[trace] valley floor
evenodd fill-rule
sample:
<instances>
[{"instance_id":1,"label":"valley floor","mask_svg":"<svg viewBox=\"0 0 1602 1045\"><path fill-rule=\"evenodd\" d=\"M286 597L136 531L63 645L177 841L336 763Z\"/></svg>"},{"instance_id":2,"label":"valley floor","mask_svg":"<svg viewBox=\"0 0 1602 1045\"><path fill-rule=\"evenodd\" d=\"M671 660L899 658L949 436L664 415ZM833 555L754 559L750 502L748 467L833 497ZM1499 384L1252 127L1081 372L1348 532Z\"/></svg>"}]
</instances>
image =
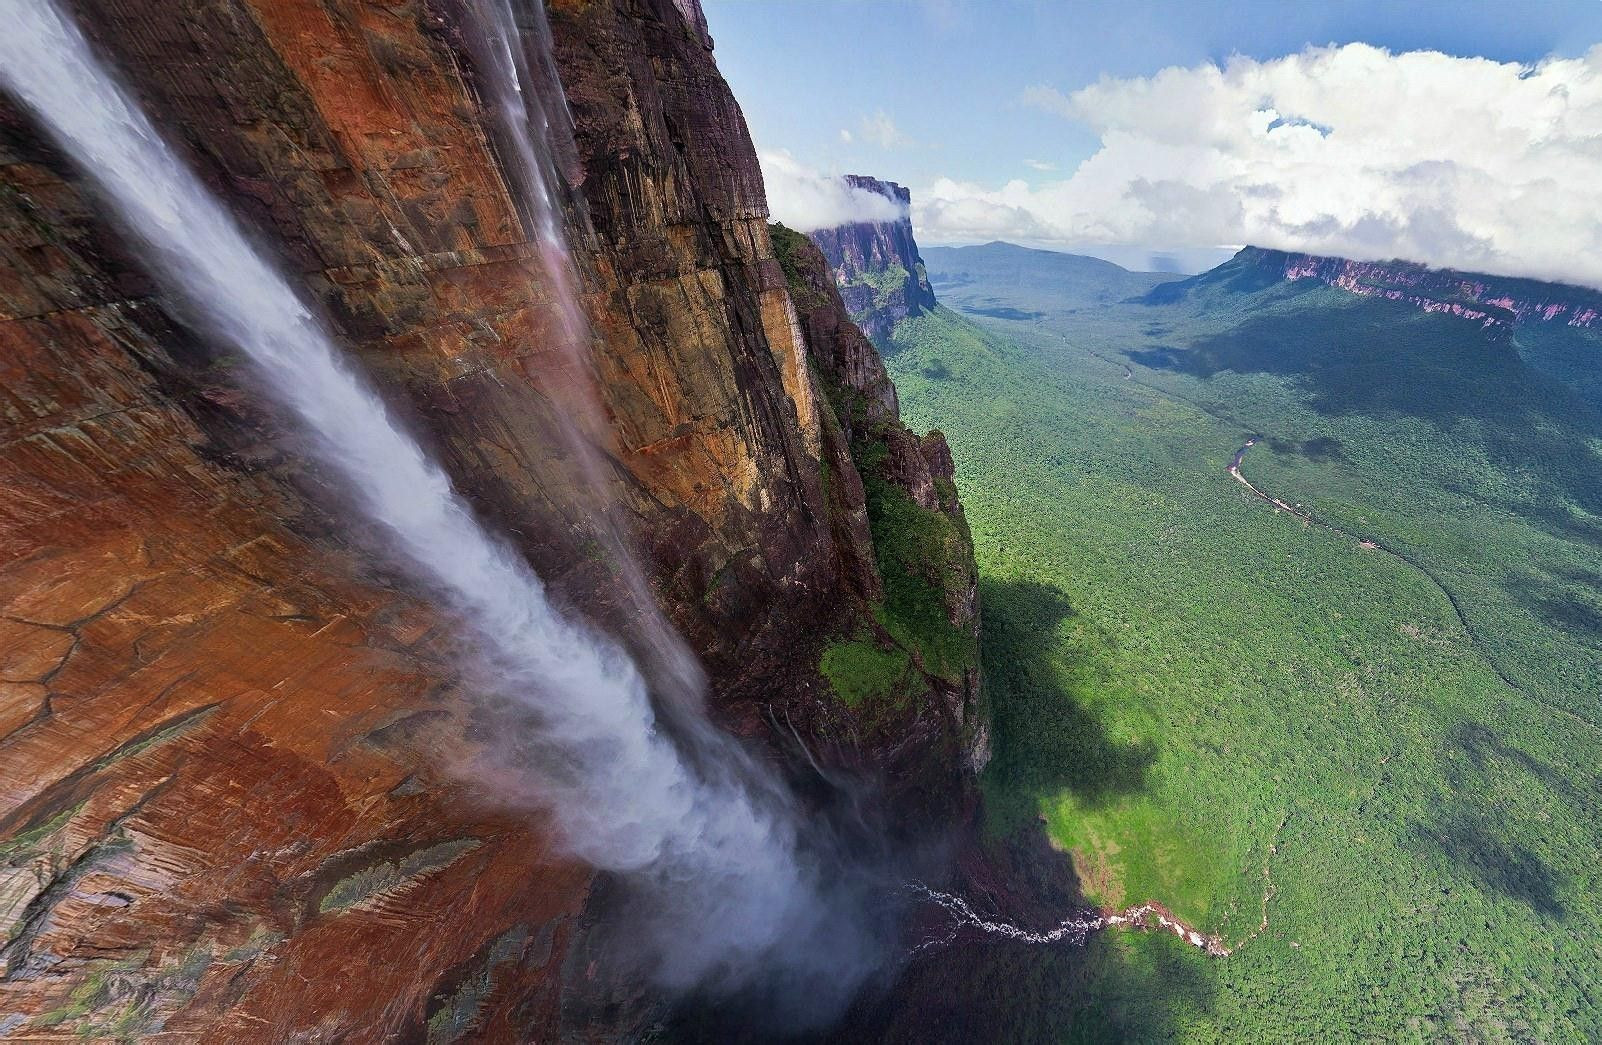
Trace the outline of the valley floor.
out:
<instances>
[{"instance_id":1,"label":"valley floor","mask_svg":"<svg viewBox=\"0 0 1602 1045\"><path fill-rule=\"evenodd\" d=\"M1154 899L1234 953L1212 958L1167 934L1102 933L1083 950L1000 948L952 985L976 1010L970 1029L1028 1039L1107 1035L1243 1040L1414 1038L1587 1040L1602 1034L1602 829L1593 817L1602 793L1596 637L1517 608L1511 568L1541 573L1531 598L1560 599L1550 587L1582 574L1595 552L1533 524L1515 499L1538 481L1506 463L1482 419L1446 419L1374 404L1335 403L1301 374L1244 366L1190 371L1173 360L1220 333L1179 310L1127 305L1053 315L1026 301L1018 319L968 319L948 309L902 322L885 348L910 425L942 428L952 447L981 566L986 680L996 717L996 756L984 784L995 844L1044 820L1052 842L1068 853L1088 899L1109 911ZM1390 359L1392 382L1422 381L1405 359ZM1563 479L1579 504L1592 474Z\"/></svg>"}]
</instances>

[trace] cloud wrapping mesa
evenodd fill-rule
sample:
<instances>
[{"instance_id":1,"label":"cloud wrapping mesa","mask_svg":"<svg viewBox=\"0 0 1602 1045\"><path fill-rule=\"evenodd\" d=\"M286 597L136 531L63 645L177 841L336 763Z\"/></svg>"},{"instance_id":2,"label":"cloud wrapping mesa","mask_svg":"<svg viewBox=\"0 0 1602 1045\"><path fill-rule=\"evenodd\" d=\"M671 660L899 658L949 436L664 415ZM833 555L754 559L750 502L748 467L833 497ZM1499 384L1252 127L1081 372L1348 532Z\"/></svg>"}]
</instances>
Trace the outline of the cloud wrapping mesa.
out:
<instances>
[{"instance_id":1,"label":"cloud wrapping mesa","mask_svg":"<svg viewBox=\"0 0 1602 1045\"><path fill-rule=\"evenodd\" d=\"M798 163L787 151L763 151L759 154L771 216L798 231L805 232L856 222L882 222L899 220L907 216L906 207L900 202L871 191L851 186L838 176L823 174Z\"/></svg>"},{"instance_id":2,"label":"cloud wrapping mesa","mask_svg":"<svg viewBox=\"0 0 1602 1045\"><path fill-rule=\"evenodd\" d=\"M1067 95L1041 85L1024 91L1020 103L1091 126L1101 136L1100 148L1066 180L1007 183L998 189L943 178L914 196L914 219L921 240L966 241L1011 238L1043 243L1139 243L1173 248L1239 243L1370 260L1401 258L1438 266L1602 285L1602 45L1580 58L1551 58L1531 67L1424 51L1396 54L1364 44L1307 50L1268 62L1237 57L1226 64L1166 69L1149 78L1104 80Z\"/></svg>"}]
</instances>

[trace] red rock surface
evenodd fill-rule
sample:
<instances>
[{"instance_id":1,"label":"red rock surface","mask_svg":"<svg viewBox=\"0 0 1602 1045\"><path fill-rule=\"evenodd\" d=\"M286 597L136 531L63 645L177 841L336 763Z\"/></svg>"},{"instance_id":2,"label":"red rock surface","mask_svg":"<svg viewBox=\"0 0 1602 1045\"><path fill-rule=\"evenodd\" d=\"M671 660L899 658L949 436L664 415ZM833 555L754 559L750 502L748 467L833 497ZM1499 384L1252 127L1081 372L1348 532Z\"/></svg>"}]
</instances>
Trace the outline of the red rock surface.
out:
<instances>
[{"instance_id":1,"label":"red rock surface","mask_svg":"<svg viewBox=\"0 0 1602 1045\"><path fill-rule=\"evenodd\" d=\"M1441 270L1404 262L1366 262L1247 248L1261 267L1281 272L1286 280L1313 279L1350 293L1402 302L1425 312L1449 314L1479 322L1482 327L1509 327L1519 324L1557 324L1580 328L1602 328L1602 296L1594 291L1526 280Z\"/></svg>"}]
</instances>

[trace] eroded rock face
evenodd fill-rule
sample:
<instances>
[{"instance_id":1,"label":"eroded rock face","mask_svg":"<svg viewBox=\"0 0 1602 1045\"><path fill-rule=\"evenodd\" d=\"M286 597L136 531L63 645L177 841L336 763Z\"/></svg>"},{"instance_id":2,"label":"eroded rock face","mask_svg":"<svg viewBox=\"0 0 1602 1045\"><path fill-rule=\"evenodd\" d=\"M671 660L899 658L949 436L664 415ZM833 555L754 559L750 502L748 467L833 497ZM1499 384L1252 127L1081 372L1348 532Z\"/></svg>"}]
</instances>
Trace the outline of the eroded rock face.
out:
<instances>
[{"instance_id":1,"label":"eroded rock face","mask_svg":"<svg viewBox=\"0 0 1602 1045\"><path fill-rule=\"evenodd\" d=\"M498 993L471 1013L485 1028L513 1019L513 1005L556 1019L558 982L530 947L543 931L564 942L583 905L589 873L553 855L536 816L498 811L444 770L440 756L470 757L473 706L453 689L449 632L426 606L380 582L259 462L223 454L224 435L207 433L155 375L197 349L151 300L107 296L119 283L92 276L93 242L70 218L80 200L42 169L14 159L3 171L8 187L29 178L27 205L4 212L6 252L48 252L74 309L39 312L8 292L0 335L7 438L0 452L0 481L11 494L0 518L0 627L6 683L0 758L0 1033L111 1037L168 1031L196 1041L356 1036L424 1027L451 970L471 964L486 942L511 932L510 950L529 960L493 971ZM28 228L52 236L30 246Z\"/></svg>"},{"instance_id":2,"label":"eroded rock face","mask_svg":"<svg viewBox=\"0 0 1602 1045\"><path fill-rule=\"evenodd\" d=\"M596 275L592 311L609 349L601 357L601 382L632 488L651 491L637 527L647 540L676 620L734 701L761 696L793 658L795 631L820 626L833 614L842 553L829 526L819 461L823 440L793 309L768 238L762 181L742 115L714 66L705 33L670 4L563 4L550 10L556 54L576 126L577 184L588 220L573 231Z\"/></svg>"},{"instance_id":3,"label":"eroded rock face","mask_svg":"<svg viewBox=\"0 0 1602 1045\"><path fill-rule=\"evenodd\" d=\"M860 222L807 233L824 255L850 318L871 338L888 334L898 320L932 309L937 303L915 241L910 220L910 191L898 184L860 175L847 175L845 179L852 187L884 196L899 205L903 216L895 222Z\"/></svg>"},{"instance_id":4,"label":"eroded rock face","mask_svg":"<svg viewBox=\"0 0 1602 1045\"><path fill-rule=\"evenodd\" d=\"M29 119L0 101L0 586L0 1034L139 1035L163 1030L198 1040L525 1038L579 1017L563 1006L596 971L575 946L593 876L555 852L538 812L496 804L506 765L480 761L497 728L460 680L453 626L383 570L326 478L311 468L229 351L188 326L181 309L156 291L130 243ZM760 740L780 721L826 762L897 767L949 805L970 779L946 757L956 733L947 715L900 736L859 730L816 671L818 644L883 595L849 440L814 383L801 324L772 250L756 157L693 0L558 1L550 14L556 64L576 122L565 211L597 340L591 372L551 348L558 310L501 165L453 0L72 0L83 25L202 177L257 234L495 530L508 534L565 600L625 634L640 615L595 547L588 518L601 509L637 535L655 595L707 666L717 715ZM586 489L549 437L560 419L577 424L603 455L605 497ZM856 365L894 416L893 389L858 351ZM572 404L593 387L602 412L573 417ZM939 454L913 441L939 490Z\"/></svg>"}]
</instances>

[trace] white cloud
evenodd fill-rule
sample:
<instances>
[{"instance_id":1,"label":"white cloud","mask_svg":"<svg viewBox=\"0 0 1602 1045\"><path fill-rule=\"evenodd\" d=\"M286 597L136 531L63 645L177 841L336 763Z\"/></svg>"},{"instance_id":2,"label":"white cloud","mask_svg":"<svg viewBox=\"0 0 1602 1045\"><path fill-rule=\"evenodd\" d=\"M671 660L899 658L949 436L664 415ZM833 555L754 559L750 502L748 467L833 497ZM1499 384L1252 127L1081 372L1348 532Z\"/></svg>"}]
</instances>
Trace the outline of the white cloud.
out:
<instances>
[{"instance_id":1,"label":"white cloud","mask_svg":"<svg viewBox=\"0 0 1602 1045\"><path fill-rule=\"evenodd\" d=\"M852 142L853 136L849 129L841 128L838 133L839 133L840 142L848 144Z\"/></svg>"},{"instance_id":2,"label":"white cloud","mask_svg":"<svg viewBox=\"0 0 1602 1045\"><path fill-rule=\"evenodd\" d=\"M859 121L859 136L883 149L892 149L911 145L911 140L898 129L893 120L882 108L871 116L864 116Z\"/></svg>"},{"instance_id":3,"label":"white cloud","mask_svg":"<svg viewBox=\"0 0 1602 1045\"><path fill-rule=\"evenodd\" d=\"M1054 172L1058 170L1057 164L1045 161L1031 159L1027 159L1023 162L1027 166L1038 171L1047 172Z\"/></svg>"},{"instance_id":4,"label":"white cloud","mask_svg":"<svg viewBox=\"0 0 1602 1045\"><path fill-rule=\"evenodd\" d=\"M906 209L900 202L871 191L850 186L842 178L814 171L797 162L786 150L759 152L770 211L773 217L794 229L805 232L860 221L878 222L893 221L906 217Z\"/></svg>"},{"instance_id":5,"label":"white cloud","mask_svg":"<svg viewBox=\"0 0 1602 1045\"><path fill-rule=\"evenodd\" d=\"M1070 118L1076 118L1077 114L1071 100L1056 89L1045 85L1035 85L1025 89L1020 93L1019 102L1027 106Z\"/></svg>"},{"instance_id":6,"label":"white cloud","mask_svg":"<svg viewBox=\"0 0 1602 1045\"><path fill-rule=\"evenodd\" d=\"M1066 180L1009 183L998 189L943 178L913 199L920 239L954 241L1012 237L1047 243L1141 243L1173 247L1239 243L1368 259L1404 258L1430 264L1602 286L1602 46L1577 59L1550 59L1531 67L1424 52L1398 54L1355 44L1310 50L1271 61L1236 58L1224 65L1166 69L1149 78L1104 80L1066 96L1044 85L1027 89L1020 102L1089 125L1101 136L1100 148Z\"/></svg>"}]
</instances>

